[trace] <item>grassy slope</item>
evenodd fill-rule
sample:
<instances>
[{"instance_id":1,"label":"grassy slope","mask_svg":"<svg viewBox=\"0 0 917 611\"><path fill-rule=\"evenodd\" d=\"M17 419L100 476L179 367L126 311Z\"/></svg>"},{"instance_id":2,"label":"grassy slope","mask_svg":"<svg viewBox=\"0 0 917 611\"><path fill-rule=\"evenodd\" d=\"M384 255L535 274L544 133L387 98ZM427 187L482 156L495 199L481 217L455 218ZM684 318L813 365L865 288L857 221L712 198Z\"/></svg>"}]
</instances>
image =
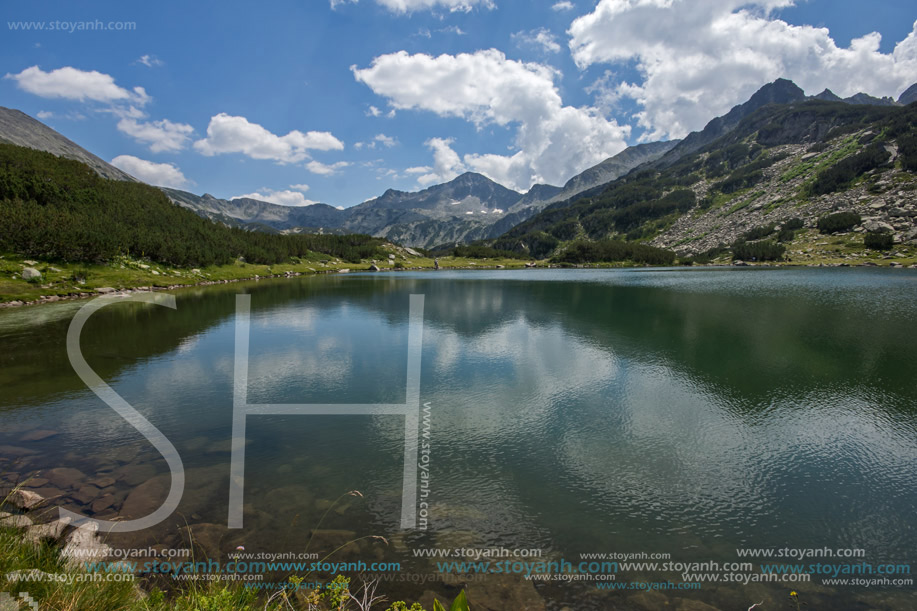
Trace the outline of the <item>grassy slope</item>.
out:
<instances>
[{"instance_id":1,"label":"grassy slope","mask_svg":"<svg viewBox=\"0 0 917 611\"><path fill-rule=\"evenodd\" d=\"M322 264L320 260L264 265L238 263L200 268L181 268L123 257L110 263L91 265L41 261L7 253L0 258L0 303L15 301L31 302L45 296L65 296L82 294L95 294L95 289L102 287L121 289L149 287L191 286L206 282L247 279L256 277L282 276L287 273L314 274L337 272L344 268L354 272L368 271L372 263L368 260L355 264L327 258L328 264ZM450 257L440 257L439 264L442 269L485 269L501 265L508 269L524 267L525 261L514 259L474 259ZM404 269L434 269L434 259L422 257L398 258ZM19 278L24 260L37 261L33 267L43 273L40 282L29 282ZM384 269L394 269L383 261L379 266ZM81 284L74 277L86 277ZM141 265L150 266L146 270Z\"/></svg>"}]
</instances>

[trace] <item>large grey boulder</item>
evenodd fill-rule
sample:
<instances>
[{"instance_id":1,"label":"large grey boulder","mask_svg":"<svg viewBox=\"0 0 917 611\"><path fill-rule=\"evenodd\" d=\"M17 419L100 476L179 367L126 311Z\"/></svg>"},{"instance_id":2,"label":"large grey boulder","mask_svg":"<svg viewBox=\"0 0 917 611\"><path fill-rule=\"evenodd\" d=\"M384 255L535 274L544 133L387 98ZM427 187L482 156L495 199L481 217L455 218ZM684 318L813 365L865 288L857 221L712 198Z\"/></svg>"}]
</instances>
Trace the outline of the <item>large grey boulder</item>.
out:
<instances>
[{"instance_id":1,"label":"large grey boulder","mask_svg":"<svg viewBox=\"0 0 917 611\"><path fill-rule=\"evenodd\" d=\"M27 267L22 270L21 275L22 279L26 280L37 279L41 279L41 273L36 269L31 267Z\"/></svg>"}]
</instances>

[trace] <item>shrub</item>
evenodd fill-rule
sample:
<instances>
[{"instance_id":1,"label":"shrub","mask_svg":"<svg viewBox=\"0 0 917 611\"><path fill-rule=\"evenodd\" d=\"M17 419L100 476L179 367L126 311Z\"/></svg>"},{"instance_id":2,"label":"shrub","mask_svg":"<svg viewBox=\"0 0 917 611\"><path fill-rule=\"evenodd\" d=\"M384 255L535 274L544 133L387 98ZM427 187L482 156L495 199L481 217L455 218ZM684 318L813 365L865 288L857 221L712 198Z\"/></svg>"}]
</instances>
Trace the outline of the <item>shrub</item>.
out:
<instances>
[{"instance_id":1,"label":"shrub","mask_svg":"<svg viewBox=\"0 0 917 611\"><path fill-rule=\"evenodd\" d=\"M762 261L769 261L782 259L786 251L784 246L771 241L763 241L748 243L743 240L739 240L732 245L734 259Z\"/></svg>"},{"instance_id":2,"label":"shrub","mask_svg":"<svg viewBox=\"0 0 917 611\"><path fill-rule=\"evenodd\" d=\"M804 223L803 219L797 217L785 221L782 225L782 230L796 230L804 228Z\"/></svg>"},{"instance_id":3,"label":"shrub","mask_svg":"<svg viewBox=\"0 0 917 611\"><path fill-rule=\"evenodd\" d=\"M795 237L795 230L791 229L780 229L782 230L778 233L777 240L780 244L781 243L791 242Z\"/></svg>"},{"instance_id":4,"label":"shrub","mask_svg":"<svg viewBox=\"0 0 917 611\"><path fill-rule=\"evenodd\" d=\"M893 237L890 233L867 232L864 237L864 244L866 248L876 250L887 250L891 249L894 243Z\"/></svg>"},{"instance_id":5,"label":"shrub","mask_svg":"<svg viewBox=\"0 0 917 611\"><path fill-rule=\"evenodd\" d=\"M776 223L771 223L768 225L755 227L744 233L743 238L747 241L752 241L762 239L771 235L775 231Z\"/></svg>"},{"instance_id":6,"label":"shrub","mask_svg":"<svg viewBox=\"0 0 917 611\"><path fill-rule=\"evenodd\" d=\"M458 245L452 249L451 254L456 257L481 259L488 258L525 258L524 255L514 252L506 250L500 250L481 244L473 243L468 245ZM436 251L428 254L437 255L444 255L449 251Z\"/></svg>"},{"instance_id":7,"label":"shrub","mask_svg":"<svg viewBox=\"0 0 917 611\"><path fill-rule=\"evenodd\" d=\"M829 215L818 220L817 226L820 232L824 234L828 234L848 231L861 223L862 220L860 215L852 212L840 212Z\"/></svg>"},{"instance_id":8,"label":"shrub","mask_svg":"<svg viewBox=\"0 0 917 611\"><path fill-rule=\"evenodd\" d=\"M819 195L831 193L842 190L850 186L856 178L869 171L878 168L888 161L890 154L881 143L873 143L860 152L844 159L832 166L818 173L815 180L809 187L810 193L814 195Z\"/></svg>"},{"instance_id":9,"label":"shrub","mask_svg":"<svg viewBox=\"0 0 917 611\"><path fill-rule=\"evenodd\" d=\"M572 244L564 252L553 259L555 262L572 263L607 262L630 261L652 265L672 265L676 257L674 252L642 244L625 242L618 240L603 240L599 241L579 241Z\"/></svg>"}]
</instances>

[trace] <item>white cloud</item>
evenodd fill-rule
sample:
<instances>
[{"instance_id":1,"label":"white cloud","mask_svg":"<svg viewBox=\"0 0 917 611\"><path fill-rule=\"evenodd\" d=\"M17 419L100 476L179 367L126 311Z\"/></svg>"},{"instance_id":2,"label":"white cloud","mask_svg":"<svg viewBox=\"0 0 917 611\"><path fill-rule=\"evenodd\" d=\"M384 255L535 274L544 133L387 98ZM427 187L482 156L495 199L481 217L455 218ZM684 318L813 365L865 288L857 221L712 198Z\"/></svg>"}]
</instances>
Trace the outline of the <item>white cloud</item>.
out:
<instances>
[{"instance_id":1,"label":"white cloud","mask_svg":"<svg viewBox=\"0 0 917 611\"><path fill-rule=\"evenodd\" d=\"M330 133L312 131L305 133L295 130L283 136L278 136L258 124L250 122L244 117L221 113L212 117L207 129L207 137L194 143L194 148L206 156L230 153L242 153L253 159L268 159L283 163L293 163L302 161L308 158L307 150L343 150L343 143Z\"/></svg>"},{"instance_id":2,"label":"white cloud","mask_svg":"<svg viewBox=\"0 0 917 611\"><path fill-rule=\"evenodd\" d=\"M306 198L300 190L281 190L277 191L269 189L261 189L256 192L235 196L231 198L232 200L245 198L258 200L285 206L307 206L317 203Z\"/></svg>"},{"instance_id":3,"label":"white cloud","mask_svg":"<svg viewBox=\"0 0 917 611\"><path fill-rule=\"evenodd\" d=\"M398 143L397 139L383 134L378 134L370 142L358 142L354 144L355 149L360 150L365 149L375 149L379 146L383 146L386 148L391 148L397 145Z\"/></svg>"},{"instance_id":4,"label":"white cloud","mask_svg":"<svg viewBox=\"0 0 917 611\"><path fill-rule=\"evenodd\" d=\"M828 87L843 97L862 91L878 96L897 95L917 79L917 22L908 37L897 44L892 54L879 52L880 34L872 33L852 41L848 48L838 47L827 28L795 26L773 17L772 10L793 5L795 0L600 0L592 13L575 19L569 30L574 59L581 68L598 63L625 64L635 63L643 78L641 83L617 83L618 94L634 98L643 109L637 115L640 126L649 131L643 138L680 137L749 98L759 87L780 77L790 78L811 95Z\"/></svg>"},{"instance_id":5,"label":"white cloud","mask_svg":"<svg viewBox=\"0 0 917 611\"><path fill-rule=\"evenodd\" d=\"M290 188L298 191L305 192L309 190L310 186L306 184L300 184L293 184L289 186Z\"/></svg>"},{"instance_id":6,"label":"white cloud","mask_svg":"<svg viewBox=\"0 0 917 611\"><path fill-rule=\"evenodd\" d=\"M141 142L148 144L151 152L176 152L182 150L190 139L193 129L190 125L172 122L166 119L152 122L142 122L132 118L124 117L117 124L117 129Z\"/></svg>"},{"instance_id":7,"label":"white cloud","mask_svg":"<svg viewBox=\"0 0 917 611\"><path fill-rule=\"evenodd\" d=\"M429 166L417 166L413 167L410 167L404 170L404 173L409 175L430 173L433 169Z\"/></svg>"},{"instance_id":8,"label":"white cloud","mask_svg":"<svg viewBox=\"0 0 917 611\"><path fill-rule=\"evenodd\" d=\"M384 134L379 134L374 138L374 142L376 142L387 148L391 148L397 145L397 139L388 136Z\"/></svg>"},{"instance_id":9,"label":"white cloud","mask_svg":"<svg viewBox=\"0 0 917 611\"><path fill-rule=\"evenodd\" d=\"M522 31L512 34L511 37L519 46L531 46L539 48L544 51L550 53L557 53L561 51L561 46L557 41L555 35L543 27L528 32Z\"/></svg>"},{"instance_id":10,"label":"white cloud","mask_svg":"<svg viewBox=\"0 0 917 611\"><path fill-rule=\"evenodd\" d=\"M185 177L178 167L169 163L158 163L142 159L129 155L121 155L112 159L111 164L148 184L179 189L184 188L193 183Z\"/></svg>"},{"instance_id":11,"label":"white cloud","mask_svg":"<svg viewBox=\"0 0 917 611\"><path fill-rule=\"evenodd\" d=\"M454 34L458 36L463 36L468 34L459 27L454 25L451 25L437 30L438 32L450 34Z\"/></svg>"},{"instance_id":12,"label":"white cloud","mask_svg":"<svg viewBox=\"0 0 917 611\"><path fill-rule=\"evenodd\" d=\"M568 0L563 0L555 3L551 8L555 11L563 11L570 10L574 8L574 4Z\"/></svg>"},{"instance_id":13,"label":"white cloud","mask_svg":"<svg viewBox=\"0 0 917 611\"><path fill-rule=\"evenodd\" d=\"M477 7L488 9L492 9L496 6L493 0L374 0L392 12L400 14L404 14L422 10L431 10L441 8L454 12L468 12ZM343 3L348 0L331 0L332 8ZM350 0L355 2L358 0Z\"/></svg>"},{"instance_id":14,"label":"white cloud","mask_svg":"<svg viewBox=\"0 0 917 611\"><path fill-rule=\"evenodd\" d=\"M454 175L460 166L480 172L509 187L525 191L536 182L562 184L571 176L623 150L630 128L605 119L595 108L577 108L565 106L554 83L558 71L546 65L508 60L502 52L492 49L468 54L431 56L424 54L409 55L405 50L375 58L369 68L353 69L356 79L368 85L375 93L388 99L390 105L399 110L427 110L445 117L460 117L480 127L489 124L515 128L516 153L510 156L491 154L469 154L460 159L451 147L452 141L439 138L431 139L428 144L434 152L434 172L420 177L422 185ZM436 157L452 160L444 165Z\"/></svg>"},{"instance_id":15,"label":"white cloud","mask_svg":"<svg viewBox=\"0 0 917 611\"><path fill-rule=\"evenodd\" d=\"M62 114L49 111L39 111L35 114L37 118L43 120L57 119L72 120L77 121L87 119L84 114L74 111L69 112Z\"/></svg>"},{"instance_id":16,"label":"white cloud","mask_svg":"<svg viewBox=\"0 0 917 611\"><path fill-rule=\"evenodd\" d=\"M340 170L351 165L350 162L342 161L331 164L325 164L313 160L306 164L306 168L313 173L326 176L335 174Z\"/></svg>"},{"instance_id":17,"label":"white cloud","mask_svg":"<svg viewBox=\"0 0 917 611\"><path fill-rule=\"evenodd\" d=\"M140 105L146 104L150 99L142 87L135 87L131 91L116 84L112 76L96 71L84 71L68 66L45 72L36 65L25 69L17 74L6 74L4 78L15 80L20 89L44 98L61 98L82 101L89 100L108 103L125 102Z\"/></svg>"},{"instance_id":18,"label":"white cloud","mask_svg":"<svg viewBox=\"0 0 917 611\"><path fill-rule=\"evenodd\" d=\"M382 112L382 111L375 106L371 105L370 105L366 113L367 115L368 116L377 117L381 116Z\"/></svg>"},{"instance_id":19,"label":"white cloud","mask_svg":"<svg viewBox=\"0 0 917 611\"><path fill-rule=\"evenodd\" d=\"M433 151L434 159L434 167L426 174L421 175L418 179L418 184L425 186L436 183L448 182L467 170L459 155L451 147L454 139L432 138L424 144Z\"/></svg>"},{"instance_id":20,"label":"white cloud","mask_svg":"<svg viewBox=\"0 0 917 611\"><path fill-rule=\"evenodd\" d=\"M138 58L135 63L139 63L148 67L158 67L164 65L164 62L160 60L153 55L146 54Z\"/></svg>"}]
</instances>

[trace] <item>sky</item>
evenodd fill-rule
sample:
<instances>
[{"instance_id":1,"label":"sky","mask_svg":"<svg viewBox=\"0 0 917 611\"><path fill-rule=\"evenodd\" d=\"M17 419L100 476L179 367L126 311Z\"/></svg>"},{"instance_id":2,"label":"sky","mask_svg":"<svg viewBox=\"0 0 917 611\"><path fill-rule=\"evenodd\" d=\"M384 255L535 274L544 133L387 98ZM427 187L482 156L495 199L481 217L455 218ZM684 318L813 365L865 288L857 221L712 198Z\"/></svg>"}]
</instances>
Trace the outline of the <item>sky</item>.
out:
<instances>
[{"instance_id":1,"label":"sky","mask_svg":"<svg viewBox=\"0 0 917 611\"><path fill-rule=\"evenodd\" d=\"M684 137L778 78L791 78L811 96L827 88L844 97L861 91L895 98L917 80L917 10L912 0L545 0L313 0L154 2L43 0L4 5L6 25L0 24L0 105L25 111L92 152L146 182L224 198L246 196L287 205L329 204L346 208L393 189L413 192L473 170L522 193L538 182L557 185L633 144Z\"/></svg>"}]
</instances>

